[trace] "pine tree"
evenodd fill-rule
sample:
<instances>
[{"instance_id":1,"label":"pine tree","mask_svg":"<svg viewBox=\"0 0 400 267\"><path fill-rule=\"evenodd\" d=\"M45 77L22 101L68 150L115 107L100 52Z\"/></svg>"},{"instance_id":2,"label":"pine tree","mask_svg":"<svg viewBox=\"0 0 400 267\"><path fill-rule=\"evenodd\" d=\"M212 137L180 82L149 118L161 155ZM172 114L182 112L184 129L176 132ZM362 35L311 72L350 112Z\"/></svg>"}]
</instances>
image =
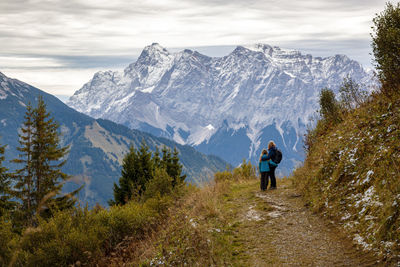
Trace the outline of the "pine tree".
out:
<instances>
[{"instance_id":1,"label":"pine tree","mask_svg":"<svg viewBox=\"0 0 400 267\"><path fill-rule=\"evenodd\" d=\"M21 131L20 140L20 146L18 149L21 153L18 159L14 159L13 162L24 165L22 168L17 170L13 177L16 180L14 194L22 203L22 210L25 214L28 224L32 223L34 214L39 213L44 206L47 213L51 208L62 209L69 208L73 206L75 202L74 197L82 187L64 196L60 196L61 190L64 182L70 177L61 171L61 167L65 164L66 160L63 160L68 151L68 146L64 147L60 147L60 141L58 131L59 126L50 115L42 98L39 96L37 108L33 109L28 105L25 117L25 121Z\"/></svg>"},{"instance_id":2,"label":"pine tree","mask_svg":"<svg viewBox=\"0 0 400 267\"><path fill-rule=\"evenodd\" d=\"M23 216L29 220L33 217L34 211L34 207L37 206L36 204L34 191L32 163L32 155L33 121L33 110L31 104L29 103L24 117L25 121L21 129L21 134L19 134L19 141L20 145L17 149L20 153L19 158L11 161L14 163L19 164L23 164L22 168L17 170L13 176L13 177L16 182L14 187L13 194L16 198L20 199L22 203ZM29 221L28 224L32 224Z\"/></svg>"},{"instance_id":3,"label":"pine tree","mask_svg":"<svg viewBox=\"0 0 400 267\"><path fill-rule=\"evenodd\" d=\"M6 210L11 210L15 203L11 201L11 185L10 176L8 172L8 169L1 165L4 160L4 154L5 148L4 146L0 146L0 217L5 214Z\"/></svg>"},{"instance_id":4,"label":"pine tree","mask_svg":"<svg viewBox=\"0 0 400 267\"><path fill-rule=\"evenodd\" d=\"M114 200L109 201L109 204L112 205L124 204L130 200L135 193L135 188L137 187L138 173L137 169L138 167L138 156L135 149L133 145L131 145L128 153L124 156L123 163L121 172L121 176L119 179L119 185L114 182Z\"/></svg>"},{"instance_id":5,"label":"pine tree","mask_svg":"<svg viewBox=\"0 0 400 267\"><path fill-rule=\"evenodd\" d=\"M168 184L172 187L182 183L187 175L182 175L182 166L179 161L178 152L176 148L172 154L170 149L165 146L162 149L162 156L160 159L160 153L157 147L154 156L145 142L143 141L138 151L132 145L129 150L129 152L124 156L119 184L114 183L114 200L109 201L109 205L123 205L133 198L137 199L141 199L145 193L145 199L150 197L156 192L163 194L169 191ZM162 185L163 189L156 189L157 185ZM147 186L151 184L151 188L147 192ZM168 180L165 176L169 176Z\"/></svg>"},{"instance_id":6,"label":"pine tree","mask_svg":"<svg viewBox=\"0 0 400 267\"><path fill-rule=\"evenodd\" d=\"M186 176L187 175L182 175L182 170L183 166L180 164L179 153L175 146L172 155L171 162L171 166L169 175L173 178L173 186L174 186L181 183L185 180Z\"/></svg>"},{"instance_id":7,"label":"pine tree","mask_svg":"<svg viewBox=\"0 0 400 267\"><path fill-rule=\"evenodd\" d=\"M146 183L153 178L155 166L152 157L152 153L147 145L144 140L143 140L140 148L137 154L138 154L139 164L139 174L138 176L139 178L137 182L139 193L140 194L142 194L145 190Z\"/></svg>"},{"instance_id":8,"label":"pine tree","mask_svg":"<svg viewBox=\"0 0 400 267\"><path fill-rule=\"evenodd\" d=\"M182 182L183 182L186 177L186 175L182 175L182 168L183 168L179 161L179 156L178 158L179 153L175 147L173 152L171 154L171 150L165 146L164 146L162 150L162 154L161 167L165 169L170 177L173 179L173 186L174 186Z\"/></svg>"},{"instance_id":9,"label":"pine tree","mask_svg":"<svg viewBox=\"0 0 400 267\"><path fill-rule=\"evenodd\" d=\"M120 204L124 204L133 198L139 198L143 193L146 189L147 182L153 178L154 172L156 165L149 149L145 142L143 141L138 151L134 148L133 144L130 148L128 154L124 157L123 162L121 173L121 177L119 179L119 185L114 182L114 200L109 201L110 205Z\"/></svg>"}]
</instances>

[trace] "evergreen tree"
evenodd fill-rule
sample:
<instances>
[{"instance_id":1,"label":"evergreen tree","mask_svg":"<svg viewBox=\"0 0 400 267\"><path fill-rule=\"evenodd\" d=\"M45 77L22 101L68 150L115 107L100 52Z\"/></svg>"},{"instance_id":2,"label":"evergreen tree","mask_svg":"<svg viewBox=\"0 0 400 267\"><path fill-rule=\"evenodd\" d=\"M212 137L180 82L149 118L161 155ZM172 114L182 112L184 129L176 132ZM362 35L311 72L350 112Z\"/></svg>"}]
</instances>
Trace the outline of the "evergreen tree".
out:
<instances>
[{"instance_id":1,"label":"evergreen tree","mask_svg":"<svg viewBox=\"0 0 400 267\"><path fill-rule=\"evenodd\" d=\"M139 178L137 182L138 193L141 194L145 191L146 187L146 183L153 178L155 166L154 162L152 158L152 153L147 145L143 140L140 148L138 152L139 166L138 170L139 172L138 178L139 176Z\"/></svg>"},{"instance_id":2,"label":"evergreen tree","mask_svg":"<svg viewBox=\"0 0 400 267\"><path fill-rule=\"evenodd\" d=\"M182 182L183 182L186 177L186 175L182 175L182 166L179 161L179 156L178 158L179 153L175 147L173 152L171 154L171 150L165 146L164 146L162 150L162 154L161 167L165 169L170 177L173 179L173 186L174 186Z\"/></svg>"},{"instance_id":3,"label":"evergreen tree","mask_svg":"<svg viewBox=\"0 0 400 267\"><path fill-rule=\"evenodd\" d=\"M153 160L155 169L156 168L160 168L161 166L161 161L159 147L157 146L155 151L154 153Z\"/></svg>"},{"instance_id":4,"label":"evergreen tree","mask_svg":"<svg viewBox=\"0 0 400 267\"><path fill-rule=\"evenodd\" d=\"M181 163L180 165L179 153L175 146L172 154L170 171L169 175L173 178L173 186L174 186L181 183L185 180L186 176L187 175L182 175L182 169L183 167Z\"/></svg>"},{"instance_id":5,"label":"evergreen tree","mask_svg":"<svg viewBox=\"0 0 400 267\"><path fill-rule=\"evenodd\" d=\"M129 152L124 158L121 172L121 176L119 179L119 186L114 182L114 200L109 201L109 205L121 204L125 204L130 200L135 197L139 198L143 193L145 191L147 182L153 178L155 166L154 160L152 158L152 154L149 150L148 146L143 141L140 148L137 152L133 145L130 147Z\"/></svg>"},{"instance_id":6,"label":"evergreen tree","mask_svg":"<svg viewBox=\"0 0 400 267\"><path fill-rule=\"evenodd\" d=\"M382 90L385 94L390 95L395 92L400 92L400 36L400 3L395 4L387 3L386 8L383 12L373 19L374 24L372 38L372 46L376 64L374 65L378 71L378 75L382 84Z\"/></svg>"},{"instance_id":7,"label":"evergreen tree","mask_svg":"<svg viewBox=\"0 0 400 267\"><path fill-rule=\"evenodd\" d=\"M24 165L22 168L17 170L13 177L15 180L15 186L14 195L22 201L22 210L27 218L28 224L31 224L33 216L43 208L47 211L52 208L63 209L72 207L75 202L74 197L82 187L64 196L60 196L61 190L64 182L70 177L61 171L61 167L65 164L66 160L63 160L67 153L68 147L60 147L60 143L58 131L59 126L51 117L42 98L39 96L37 108L33 109L28 105L25 117L25 121L21 131L20 140L20 146L18 149L21 153L18 159L14 159L13 162Z\"/></svg>"},{"instance_id":8,"label":"evergreen tree","mask_svg":"<svg viewBox=\"0 0 400 267\"><path fill-rule=\"evenodd\" d=\"M132 145L129 150L129 152L124 156L119 184L114 183L114 200L109 201L110 205L124 204L133 198L139 199L145 192L146 194L145 198L150 198L153 192L158 192L163 194L169 191L165 189L156 190L157 185L163 185L163 187L170 183L171 188L183 182L186 176L181 174L182 172L182 166L179 161L178 152L175 148L172 154L170 149L164 146L162 149L162 156L160 159L160 153L157 147L153 157L153 155L144 141L143 141L138 151ZM147 193L147 186L149 185L152 186ZM171 179L165 179L166 174Z\"/></svg>"},{"instance_id":9,"label":"evergreen tree","mask_svg":"<svg viewBox=\"0 0 400 267\"><path fill-rule=\"evenodd\" d=\"M5 150L5 146L0 146L0 217L5 214L6 210L11 210L15 203L11 201L11 185L10 176L8 172L8 169L1 165L4 160L4 156L3 155Z\"/></svg>"},{"instance_id":10,"label":"evergreen tree","mask_svg":"<svg viewBox=\"0 0 400 267\"><path fill-rule=\"evenodd\" d=\"M32 164L32 153L33 123L33 119L34 113L31 104L29 103L24 117L25 121L21 129L21 134L19 134L19 140L20 146L16 149L21 153L18 158L11 161L24 166L22 168L17 170L13 176L16 181L14 186L13 195L17 198L21 200L22 204L22 209L24 217L28 218L28 224L31 224L30 220L33 216L34 212L34 207L36 206L36 202L34 190Z\"/></svg>"}]
</instances>

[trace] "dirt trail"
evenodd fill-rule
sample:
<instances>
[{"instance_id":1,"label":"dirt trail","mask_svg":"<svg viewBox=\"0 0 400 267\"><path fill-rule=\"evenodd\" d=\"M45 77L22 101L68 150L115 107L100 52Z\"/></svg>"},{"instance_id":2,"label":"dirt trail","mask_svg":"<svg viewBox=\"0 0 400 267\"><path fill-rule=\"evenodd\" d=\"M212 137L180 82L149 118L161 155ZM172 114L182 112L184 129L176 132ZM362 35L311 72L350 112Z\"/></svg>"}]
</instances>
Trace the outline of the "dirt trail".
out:
<instances>
[{"instance_id":1,"label":"dirt trail","mask_svg":"<svg viewBox=\"0 0 400 267\"><path fill-rule=\"evenodd\" d=\"M236 215L240 218L233 229L234 236L237 249L236 256L238 265L255 266L380 266L374 257L358 249L336 227L306 208L300 194L290 185L289 181L279 181L279 189L260 192L256 183L248 184L237 190L238 194L235 198L230 199L232 205L240 210Z\"/></svg>"}]
</instances>

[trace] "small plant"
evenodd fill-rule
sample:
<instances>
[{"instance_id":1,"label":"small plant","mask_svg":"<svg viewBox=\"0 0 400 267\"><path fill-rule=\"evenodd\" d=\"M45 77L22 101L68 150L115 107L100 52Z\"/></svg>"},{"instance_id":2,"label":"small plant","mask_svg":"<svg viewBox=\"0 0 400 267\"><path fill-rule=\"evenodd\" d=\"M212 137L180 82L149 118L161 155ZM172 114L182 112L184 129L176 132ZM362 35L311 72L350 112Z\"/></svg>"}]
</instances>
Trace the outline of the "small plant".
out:
<instances>
[{"instance_id":1,"label":"small plant","mask_svg":"<svg viewBox=\"0 0 400 267\"><path fill-rule=\"evenodd\" d=\"M327 121L326 122L335 124L341 122L342 120L340 114L340 106L338 102L335 97L335 95L331 89L325 88L321 90L320 95L319 103L320 107L320 114L323 120Z\"/></svg>"}]
</instances>

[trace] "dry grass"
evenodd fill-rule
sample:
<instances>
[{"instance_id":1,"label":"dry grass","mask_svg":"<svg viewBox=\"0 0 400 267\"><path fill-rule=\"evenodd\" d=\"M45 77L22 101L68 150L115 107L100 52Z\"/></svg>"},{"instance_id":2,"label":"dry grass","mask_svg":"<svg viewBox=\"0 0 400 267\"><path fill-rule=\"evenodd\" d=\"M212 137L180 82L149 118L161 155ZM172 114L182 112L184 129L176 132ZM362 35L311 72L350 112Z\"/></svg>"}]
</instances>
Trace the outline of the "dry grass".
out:
<instances>
[{"instance_id":1,"label":"dry grass","mask_svg":"<svg viewBox=\"0 0 400 267\"><path fill-rule=\"evenodd\" d=\"M293 179L298 188L303 192L308 203L313 209L337 221L354 239L359 246L369 251L373 251L389 262L397 261L400 257L400 218L397 203L400 203L400 174L399 170L400 162L400 99L395 100L389 99L382 95L377 94L361 107L347 114L343 122L335 126L325 128L321 127L315 130L313 144L309 151L303 167L297 169L294 174Z\"/></svg>"}]
</instances>

